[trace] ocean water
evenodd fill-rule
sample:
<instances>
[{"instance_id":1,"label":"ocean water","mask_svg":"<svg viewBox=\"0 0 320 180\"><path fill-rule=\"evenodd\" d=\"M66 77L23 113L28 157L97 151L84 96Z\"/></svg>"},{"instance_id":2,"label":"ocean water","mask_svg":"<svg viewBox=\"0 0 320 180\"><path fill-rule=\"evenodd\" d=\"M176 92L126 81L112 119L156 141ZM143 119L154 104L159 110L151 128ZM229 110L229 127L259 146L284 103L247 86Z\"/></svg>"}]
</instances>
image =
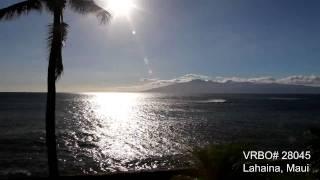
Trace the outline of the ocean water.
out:
<instances>
[{"instance_id":1,"label":"ocean water","mask_svg":"<svg viewBox=\"0 0 320 180\"><path fill-rule=\"evenodd\" d=\"M59 169L62 175L101 174L120 171L167 169L189 167L193 165L192 151L210 144L237 142L256 143L277 146L287 145L293 148L304 145L307 139L308 131L311 127L320 127L320 95L219 95L215 94L180 96L164 94L142 93L84 93L80 94L58 94L56 115ZM47 168L45 138L45 93L0 93L0 177L16 174L39 176L47 176Z\"/></svg>"}]
</instances>

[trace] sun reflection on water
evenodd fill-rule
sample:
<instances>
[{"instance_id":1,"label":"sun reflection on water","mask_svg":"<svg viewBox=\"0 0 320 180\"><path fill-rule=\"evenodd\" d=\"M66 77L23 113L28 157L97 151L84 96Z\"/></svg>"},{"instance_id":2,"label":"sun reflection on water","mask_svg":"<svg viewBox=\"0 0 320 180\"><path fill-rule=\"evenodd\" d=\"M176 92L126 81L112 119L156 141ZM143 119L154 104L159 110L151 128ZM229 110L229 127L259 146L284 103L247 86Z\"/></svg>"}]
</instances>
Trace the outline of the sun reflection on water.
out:
<instances>
[{"instance_id":1,"label":"sun reflection on water","mask_svg":"<svg viewBox=\"0 0 320 180\"><path fill-rule=\"evenodd\" d=\"M138 113L136 108L139 100L139 94L131 93L95 93L94 96L91 101L92 105L96 107L96 111L95 112L97 116L104 117L107 115L110 118L117 121L117 123L122 122L127 122L131 119L134 114L134 113Z\"/></svg>"},{"instance_id":2,"label":"sun reflection on water","mask_svg":"<svg viewBox=\"0 0 320 180\"><path fill-rule=\"evenodd\" d=\"M95 133L101 136L104 136L98 144L99 148L102 152L108 154L106 155L118 159L127 160L138 156L140 154L132 148L139 144L141 139L137 137L137 132L144 128L137 120L135 117L139 114L139 108L138 103L140 98L139 94L131 93L95 93L91 100L91 106L94 107L94 112L99 122L100 128L97 128Z\"/></svg>"},{"instance_id":3,"label":"sun reflection on water","mask_svg":"<svg viewBox=\"0 0 320 180\"><path fill-rule=\"evenodd\" d=\"M70 114L72 114L72 121L64 121L68 123L65 128L68 129L65 136L65 145L79 163L86 162L92 162L88 167L96 167L97 172L123 171L145 169L153 169L162 166L168 167L170 163L165 161L171 161L166 159L163 162L163 157L181 154L183 150L189 149L181 143L185 141L181 134L181 129L176 127L180 126L178 121L172 121L161 116L160 112L169 111L168 104L158 101L154 101L155 96L141 93L87 93L71 104L71 110L69 109Z\"/></svg>"}]
</instances>

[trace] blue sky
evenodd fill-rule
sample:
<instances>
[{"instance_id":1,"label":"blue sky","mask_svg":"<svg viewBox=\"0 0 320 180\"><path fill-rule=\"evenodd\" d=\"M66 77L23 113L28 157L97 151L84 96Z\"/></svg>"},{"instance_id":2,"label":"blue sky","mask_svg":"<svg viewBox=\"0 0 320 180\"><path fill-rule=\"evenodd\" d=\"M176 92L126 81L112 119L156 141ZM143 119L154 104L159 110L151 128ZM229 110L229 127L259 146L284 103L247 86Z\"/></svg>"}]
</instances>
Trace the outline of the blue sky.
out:
<instances>
[{"instance_id":1,"label":"blue sky","mask_svg":"<svg viewBox=\"0 0 320 180\"><path fill-rule=\"evenodd\" d=\"M58 91L78 91L105 90L113 87L133 85L139 82L141 78L149 78L168 79L191 73L212 76L227 76L248 77L271 76L278 78L293 75L319 75L320 59L320 0L242 0L133 0L140 8L132 13L130 24L125 18L116 18L108 25L100 25L94 16L82 16L66 10L65 20L70 26L68 39L64 51L64 59L65 71L58 85ZM47 26L53 18L44 11L42 14L34 13L10 22L0 22L0 91L45 91L48 50L46 42ZM0 7L4 7L16 1L10 0L0 0ZM143 60L148 58L148 64ZM131 34L134 29L136 35Z\"/></svg>"}]
</instances>

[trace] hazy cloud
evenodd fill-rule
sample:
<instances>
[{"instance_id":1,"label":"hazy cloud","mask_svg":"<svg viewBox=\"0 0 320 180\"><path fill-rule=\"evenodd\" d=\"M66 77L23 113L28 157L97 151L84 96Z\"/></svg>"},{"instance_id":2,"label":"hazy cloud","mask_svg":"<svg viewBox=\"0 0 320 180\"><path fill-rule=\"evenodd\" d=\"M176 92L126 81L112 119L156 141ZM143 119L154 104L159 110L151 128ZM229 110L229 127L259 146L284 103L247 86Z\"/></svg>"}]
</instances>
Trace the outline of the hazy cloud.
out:
<instances>
[{"instance_id":1,"label":"hazy cloud","mask_svg":"<svg viewBox=\"0 0 320 180\"><path fill-rule=\"evenodd\" d=\"M296 75L277 79L269 76L263 77L254 77L250 78L236 77L210 77L205 75L193 74L187 74L180 77L172 79L167 80L155 79L144 79L140 80L145 83L142 88L145 89L155 88L163 86L166 86L177 83L181 83L188 82L194 80L199 80L210 81L219 83L236 82L240 82L261 83L271 83L286 84L297 85L316 86L320 86L320 76L311 75L311 76Z\"/></svg>"},{"instance_id":2,"label":"hazy cloud","mask_svg":"<svg viewBox=\"0 0 320 180\"><path fill-rule=\"evenodd\" d=\"M291 76L277 80L278 83L289 84L303 85L316 86L320 86L320 76L314 76L316 75L307 76L298 75L294 76Z\"/></svg>"},{"instance_id":3,"label":"hazy cloud","mask_svg":"<svg viewBox=\"0 0 320 180\"><path fill-rule=\"evenodd\" d=\"M268 76L269 77L260 77L250 78L234 77L215 77L213 80L213 81L222 83L231 82L229 81L236 82L243 82L260 83L275 83L276 81L277 80L273 78Z\"/></svg>"}]
</instances>

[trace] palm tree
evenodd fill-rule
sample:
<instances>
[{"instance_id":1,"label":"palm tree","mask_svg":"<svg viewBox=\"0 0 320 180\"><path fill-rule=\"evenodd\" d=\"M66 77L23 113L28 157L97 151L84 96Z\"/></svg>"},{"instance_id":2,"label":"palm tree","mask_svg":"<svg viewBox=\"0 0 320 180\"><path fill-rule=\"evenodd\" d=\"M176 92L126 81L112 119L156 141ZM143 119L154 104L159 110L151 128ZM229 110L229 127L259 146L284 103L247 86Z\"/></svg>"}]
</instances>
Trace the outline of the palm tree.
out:
<instances>
[{"instance_id":1,"label":"palm tree","mask_svg":"<svg viewBox=\"0 0 320 180\"><path fill-rule=\"evenodd\" d=\"M14 4L6 8L0 9L0 20L10 20L27 14L32 11L40 11L45 10L53 15L53 24L49 25L48 45L50 49L47 82L47 93L46 116L46 142L48 158L49 176L54 177L59 176L58 169L55 130L55 112L56 90L55 82L59 79L63 71L62 54L62 48L67 36L67 32L68 24L65 23L63 17L63 13L66 6L70 7L74 11L83 14L94 13L99 19L101 23L105 23L109 21L111 14L97 5L93 0L26 0L22 2Z\"/></svg>"}]
</instances>

